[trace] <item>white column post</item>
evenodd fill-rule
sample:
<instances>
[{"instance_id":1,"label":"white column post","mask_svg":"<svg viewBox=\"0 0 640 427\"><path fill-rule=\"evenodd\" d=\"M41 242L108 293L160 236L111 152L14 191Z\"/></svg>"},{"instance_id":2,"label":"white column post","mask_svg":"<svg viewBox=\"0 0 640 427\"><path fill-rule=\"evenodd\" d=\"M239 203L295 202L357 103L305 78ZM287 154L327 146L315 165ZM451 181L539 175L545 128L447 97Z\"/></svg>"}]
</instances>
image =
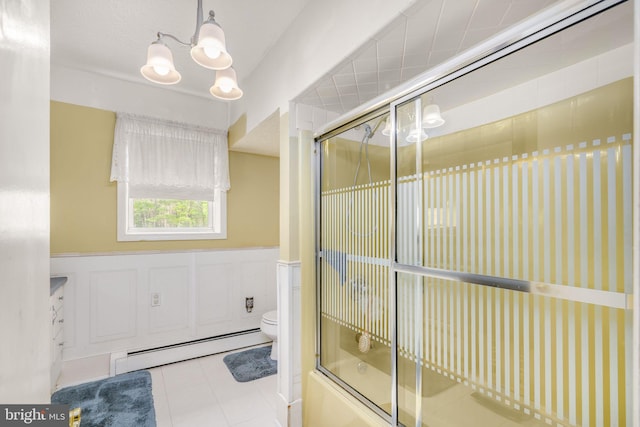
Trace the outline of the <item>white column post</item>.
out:
<instances>
[{"instance_id":1,"label":"white column post","mask_svg":"<svg viewBox=\"0 0 640 427\"><path fill-rule=\"evenodd\" d=\"M300 307L301 303L300 262L279 261L277 267L278 293L278 355L278 395L277 420L281 427L302 426L301 393L300 339L301 331Z\"/></svg>"}]
</instances>

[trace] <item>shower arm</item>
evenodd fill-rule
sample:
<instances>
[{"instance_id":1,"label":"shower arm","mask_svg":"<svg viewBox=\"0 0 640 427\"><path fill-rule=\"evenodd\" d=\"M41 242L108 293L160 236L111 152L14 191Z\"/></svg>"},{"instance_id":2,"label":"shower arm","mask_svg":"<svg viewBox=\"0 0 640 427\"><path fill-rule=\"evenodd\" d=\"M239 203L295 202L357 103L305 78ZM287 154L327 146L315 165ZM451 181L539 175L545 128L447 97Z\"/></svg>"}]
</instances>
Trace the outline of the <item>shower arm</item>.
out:
<instances>
[{"instance_id":1,"label":"shower arm","mask_svg":"<svg viewBox=\"0 0 640 427\"><path fill-rule=\"evenodd\" d=\"M384 116L380 118L380 119L375 126L371 132L370 137L372 137L378 129L382 123L384 120L385 122L385 118Z\"/></svg>"}]
</instances>

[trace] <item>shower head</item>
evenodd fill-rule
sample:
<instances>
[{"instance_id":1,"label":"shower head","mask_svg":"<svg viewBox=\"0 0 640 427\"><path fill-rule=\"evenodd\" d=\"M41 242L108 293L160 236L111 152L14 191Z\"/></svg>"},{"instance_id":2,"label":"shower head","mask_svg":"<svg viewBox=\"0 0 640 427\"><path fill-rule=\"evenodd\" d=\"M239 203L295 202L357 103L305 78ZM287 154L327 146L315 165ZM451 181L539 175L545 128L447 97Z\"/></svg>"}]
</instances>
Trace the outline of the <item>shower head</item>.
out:
<instances>
[{"instance_id":1,"label":"shower head","mask_svg":"<svg viewBox=\"0 0 640 427\"><path fill-rule=\"evenodd\" d=\"M382 116L384 117L380 118L373 128L372 128L370 124L366 123L363 124L364 127L364 131L363 142L368 142L369 139L373 137L381 125L386 120L386 116ZM356 129L360 129L360 126L357 126Z\"/></svg>"},{"instance_id":2,"label":"shower head","mask_svg":"<svg viewBox=\"0 0 640 427\"><path fill-rule=\"evenodd\" d=\"M364 124L365 132L364 138L369 138L373 136L374 132L369 124Z\"/></svg>"}]
</instances>

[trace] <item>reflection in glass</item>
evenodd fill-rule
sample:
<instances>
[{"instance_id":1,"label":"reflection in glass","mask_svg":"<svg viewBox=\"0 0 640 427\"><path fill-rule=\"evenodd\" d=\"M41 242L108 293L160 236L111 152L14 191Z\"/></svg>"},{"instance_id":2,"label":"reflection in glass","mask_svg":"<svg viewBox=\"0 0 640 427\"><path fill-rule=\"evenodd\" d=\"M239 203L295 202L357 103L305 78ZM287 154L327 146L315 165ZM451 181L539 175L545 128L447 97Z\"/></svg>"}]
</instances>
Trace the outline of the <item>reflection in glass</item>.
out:
<instances>
[{"instance_id":1,"label":"reflection in glass","mask_svg":"<svg viewBox=\"0 0 640 427\"><path fill-rule=\"evenodd\" d=\"M320 264L321 336L321 365L382 409L389 411L391 399L391 358L388 310L389 298L389 266L388 257L390 165L389 136L382 133L388 114L362 124L322 143L321 216L321 250L322 260Z\"/></svg>"},{"instance_id":2,"label":"reflection in glass","mask_svg":"<svg viewBox=\"0 0 640 427\"><path fill-rule=\"evenodd\" d=\"M622 5L398 106L398 136L411 129L424 128L421 107L438 98L446 122L438 129L424 129L429 137L410 145L397 144L397 262L444 272L437 278L406 273L397 274L399 418L404 425L448 426L453 425L549 425L584 426L627 425L630 421L630 347L631 313L623 303L608 303L632 293L631 203L633 105L630 4ZM493 278L505 278L562 289L562 297L544 296L485 286ZM458 273L478 276L478 284L458 281ZM596 64L609 64L605 71Z\"/></svg>"},{"instance_id":3,"label":"reflection in glass","mask_svg":"<svg viewBox=\"0 0 640 427\"><path fill-rule=\"evenodd\" d=\"M582 303L458 282L400 273L398 277L398 363L400 423L415 426L418 413L422 418L422 425L445 427L452 425L504 426L583 425L624 425L629 403L625 395L629 386L625 332L631 328L631 319L624 309ZM420 390L420 398L416 399L416 390Z\"/></svg>"}]
</instances>

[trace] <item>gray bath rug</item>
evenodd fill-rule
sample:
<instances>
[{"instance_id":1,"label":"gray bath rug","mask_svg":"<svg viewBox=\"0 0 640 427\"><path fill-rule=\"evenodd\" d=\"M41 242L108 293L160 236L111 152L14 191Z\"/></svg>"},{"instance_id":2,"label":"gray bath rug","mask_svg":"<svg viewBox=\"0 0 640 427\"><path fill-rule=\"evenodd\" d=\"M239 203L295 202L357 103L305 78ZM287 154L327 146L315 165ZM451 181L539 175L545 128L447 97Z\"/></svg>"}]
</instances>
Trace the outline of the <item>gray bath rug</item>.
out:
<instances>
[{"instance_id":1,"label":"gray bath rug","mask_svg":"<svg viewBox=\"0 0 640 427\"><path fill-rule=\"evenodd\" d=\"M151 378L149 371L136 371L93 382L67 387L56 391L51 398L52 403L70 405L70 409L81 407L81 427L156 427L156 420L152 393Z\"/></svg>"},{"instance_id":2,"label":"gray bath rug","mask_svg":"<svg viewBox=\"0 0 640 427\"><path fill-rule=\"evenodd\" d=\"M222 359L237 382L246 382L272 375L277 373L277 361L270 359L271 346L250 349L237 353L229 354Z\"/></svg>"}]
</instances>

